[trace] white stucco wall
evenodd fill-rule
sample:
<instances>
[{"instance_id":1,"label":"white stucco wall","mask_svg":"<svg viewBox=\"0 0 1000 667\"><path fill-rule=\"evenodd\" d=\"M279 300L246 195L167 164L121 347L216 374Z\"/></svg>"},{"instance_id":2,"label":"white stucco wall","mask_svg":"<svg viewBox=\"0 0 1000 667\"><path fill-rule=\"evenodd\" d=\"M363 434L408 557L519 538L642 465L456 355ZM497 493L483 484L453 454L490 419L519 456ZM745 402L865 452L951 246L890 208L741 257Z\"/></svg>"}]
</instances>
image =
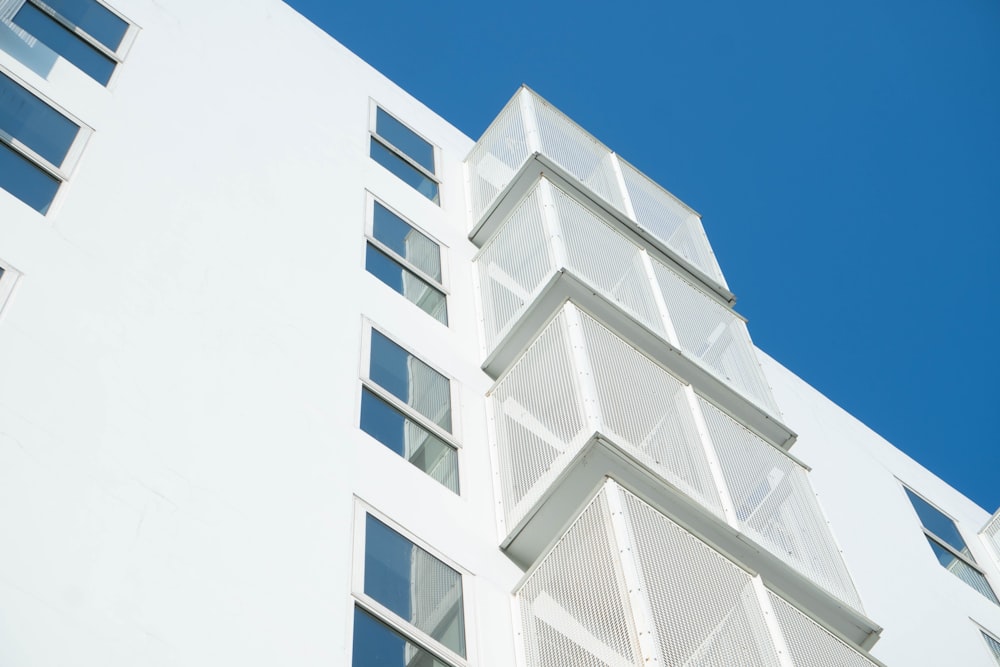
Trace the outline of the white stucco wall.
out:
<instances>
[{"instance_id":1,"label":"white stucco wall","mask_svg":"<svg viewBox=\"0 0 1000 667\"><path fill-rule=\"evenodd\" d=\"M357 495L468 571L471 660L484 665L512 665L512 642L510 622L509 592L520 574L495 547L494 513L481 397L490 382L479 370L461 161L473 142L277 0L117 0L112 4L143 29L108 90L59 59L45 78L2 50L0 66L59 103L95 129L86 151L47 218L0 190L0 258L24 273L0 325L0 664L21 667L68 665L343 665L349 663L352 498ZM463 495L459 498L357 429L362 313L456 382ZM364 207L367 188L446 245L452 326L445 328L364 271ZM370 97L439 146L442 206L432 204L368 158Z\"/></svg>"}]
</instances>

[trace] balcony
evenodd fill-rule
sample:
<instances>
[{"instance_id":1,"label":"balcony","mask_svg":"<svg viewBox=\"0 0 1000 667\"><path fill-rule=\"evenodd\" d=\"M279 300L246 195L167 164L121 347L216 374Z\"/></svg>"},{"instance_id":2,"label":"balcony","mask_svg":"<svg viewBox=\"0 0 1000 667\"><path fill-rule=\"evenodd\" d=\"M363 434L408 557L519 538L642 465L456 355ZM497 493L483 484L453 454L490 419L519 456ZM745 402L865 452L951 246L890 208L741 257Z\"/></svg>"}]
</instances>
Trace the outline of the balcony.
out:
<instances>
[{"instance_id":1,"label":"balcony","mask_svg":"<svg viewBox=\"0 0 1000 667\"><path fill-rule=\"evenodd\" d=\"M677 268L675 264L546 179L540 177L477 253L479 291L482 296L482 326L487 356L484 368L495 377L505 371L563 301L570 299L585 307L626 337L774 443L789 446L795 435L777 419L780 413L757 360L744 320Z\"/></svg>"},{"instance_id":2,"label":"balcony","mask_svg":"<svg viewBox=\"0 0 1000 667\"><path fill-rule=\"evenodd\" d=\"M846 667L872 667L880 664L814 620L773 589L615 482L607 481L533 572L525 579L516 594L522 628L520 646L527 666L544 667L569 664L580 665L642 666L649 665L751 666L838 665Z\"/></svg>"},{"instance_id":3,"label":"balcony","mask_svg":"<svg viewBox=\"0 0 1000 667\"><path fill-rule=\"evenodd\" d=\"M575 305L567 302L489 394L490 420L503 549L525 568L534 564L606 476L613 477L770 582L860 644L878 629L862 614L859 598L808 480L806 467L782 450L764 440Z\"/></svg>"},{"instance_id":4,"label":"balcony","mask_svg":"<svg viewBox=\"0 0 1000 667\"><path fill-rule=\"evenodd\" d=\"M980 533L989 548L998 568L1000 568L1000 509L998 509L986 524Z\"/></svg>"},{"instance_id":5,"label":"balcony","mask_svg":"<svg viewBox=\"0 0 1000 667\"><path fill-rule=\"evenodd\" d=\"M519 200L541 172L568 188L576 189L602 211L664 253L729 303L734 302L706 237L699 216L668 192L626 162L529 89L522 86L479 140L466 159L469 184L470 217L476 223L471 237L480 245L492 234L493 228Z\"/></svg>"}]
</instances>

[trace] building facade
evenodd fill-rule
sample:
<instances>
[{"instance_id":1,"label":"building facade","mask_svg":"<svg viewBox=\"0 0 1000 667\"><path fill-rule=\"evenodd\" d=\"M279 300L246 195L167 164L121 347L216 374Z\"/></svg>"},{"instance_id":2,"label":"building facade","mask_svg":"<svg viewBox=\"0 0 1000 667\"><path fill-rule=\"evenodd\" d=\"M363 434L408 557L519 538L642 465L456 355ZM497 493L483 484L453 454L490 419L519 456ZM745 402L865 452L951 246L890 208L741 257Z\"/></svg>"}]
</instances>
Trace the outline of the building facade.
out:
<instances>
[{"instance_id":1,"label":"building facade","mask_svg":"<svg viewBox=\"0 0 1000 667\"><path fill-rule=\"evenodd\" d=\"M0 0L0 600L0 665L350 665L359 666L770 665L1000 665L1000 523L753 346L697 214L527 88L519 89L478 141L467 137L278 0Z\"/></svg>"}]
</instances>

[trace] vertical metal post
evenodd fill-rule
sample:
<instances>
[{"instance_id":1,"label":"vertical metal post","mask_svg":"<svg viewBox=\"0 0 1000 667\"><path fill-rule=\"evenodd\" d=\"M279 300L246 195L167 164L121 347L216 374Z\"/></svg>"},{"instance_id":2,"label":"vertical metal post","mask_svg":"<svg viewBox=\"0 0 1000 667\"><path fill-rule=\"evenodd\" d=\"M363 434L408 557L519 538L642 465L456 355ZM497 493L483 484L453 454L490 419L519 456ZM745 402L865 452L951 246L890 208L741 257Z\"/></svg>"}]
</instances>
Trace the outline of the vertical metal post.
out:
<instances>
[{"instance_id":1,"label":"vertical metal post","mask_svg":"<svg viewBox=\"0 0 1000 667\"><path fill-rule=\"evenodd\" d=\"M549 253L554 268L558 270L567 266L568 258L565 248L565 243L561 225L552 190L552 185L543 175L538 184L539 200L542 218L549 241Z\"/></svg>"},{"instance_id":2,"label":"vertical metal post","mask_svg":"<svg viewBox=\"0 0 1000 667\"><path fill-rule=\"evenodd\" d=\"M777 619L768 591L759 575L753 577L751 582L763 614L765 624L769 632L778 657L779 663L782 667L794 667L794 663L786 641Z\"/></svg>"},{"instance_id":3,"label":"vertical metal post","mask_svg":"<svg viewBox=\"0 0 1000 667\"><path fill-rule=\"evenodd\" d=\"M678 335L674 326L653 267L651 258L645 248L640 248L640 256L646 278L659 316L664 330L664 334L669 342L678 349L682 349Z\"/></svg>"},{"instance_id":4,"label":"vertical metal post","mask_svg":"<svg viewBox=\"0 0 1000 667\"><path fill-rule=\"evenodd\" d=\"M621 490L617 483L610 480L605 484L604 491L609 509L612 532L623 576L628 589L629 602L636 628L643 665L660 665L659 643L653 614L649 602L640 568L636 560L627 514L621 496Z\"/></svg>"},{"instance_id":5,"label":"vertical metal post","mask_svg":"<svg viewBox=\"0 0 1000 667\"><path fill-rule=\"evenodd\" d=\"M612 170L622 198L622 207L623 211L629 218L638 223L638 221L624 178L619 159L616 153L611 152L610 157Z\"/></svg>"},{"instance_id":6,"label":"vertical metal post","mask_svg":"<svg viewBox=\"0 0 1000 667\"><path fill-rule=\"evenodd\" d=\"M534 100L531 92L526 88L522 87L518 94L518 99L529 155L537 152L541 152L541 141L535 111Z\"/></svg>"},{"instance_id":7,"label":"vertical metal post","mask_svg":"<svg viewBox=\"0 0 1000 667\"><path fill-rule=\"evenodd\" d=\"M691 385L685 385L684 391L693 420L708 463L709 469L716 487L727 524L740 531L741 527L734 503L729 491L718 454L713 442L701 408L699 398Z\"/></svg>"},{"instance_id":8,"label":"vertical metal post","mask_svg":"<svg viewBox=\"0 0 1000 667\"><path fill-rule=\"evenodd\" d=\"M589 434L603 432L603 422L600 398L594 373L590 360L580 312L572 302L567 301L563 307L566 323L566 330L572 362L578 381L578 385L583 403L584 415L587 422Z\"/></svg>"}]
</instances>

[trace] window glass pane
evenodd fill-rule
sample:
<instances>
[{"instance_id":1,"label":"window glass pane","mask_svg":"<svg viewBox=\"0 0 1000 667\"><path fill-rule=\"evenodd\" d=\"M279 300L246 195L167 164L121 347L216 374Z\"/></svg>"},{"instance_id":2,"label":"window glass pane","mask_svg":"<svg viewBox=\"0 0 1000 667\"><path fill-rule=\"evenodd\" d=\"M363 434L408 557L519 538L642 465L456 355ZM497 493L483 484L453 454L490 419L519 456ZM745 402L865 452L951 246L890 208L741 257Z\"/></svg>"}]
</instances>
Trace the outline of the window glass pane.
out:
<instances>
[{"instance_id":1,"label":"window glass pane","mask_svg":"<svg viewBox=\"0 0 1000 667\"><path fill-rule=\"evenodd\" d=\"M18 140L56 166L61 166L79 130L78 126L5 75L0 74L0 131Z\"/></svg>"},{"instance_id":2,"label":"window glass pane","mask_svg":"<svg viewBox=\"0 0 1000 667\"><path fill-rule=\"evenodd\" d=\"M47 212L60 185L60 181L50 175L28 159L4 143L0 142L0 187L44 215Z\"/></svg>"},{"instance_id":3,"label":"window glass pane","mask_svg":"<svg viewBox=\"0 0 1000 667\"><path fill-rule=\"evenodd\" d=\"M997 661L998 665L1000 665L1000 642L985 633L982 633L985 640L988 646L994 657Z\"/></svg>"},{"instance_id":4,"label":"window glass pane","mask_svg":"<svg viewBox=\"0 0 1000 667\"><path fill-rule=\"evenodd\" d=\"M462 583L460 574L369 514L366 519L364 581L364 592L413 625L460 655L465 655Z\"/></svg>"},{"instance_id":5,"label":"window glass pane","mask_svg":"<svg viewBox=\"0 0 1000 667\"><path fill-rule=\"evenodd\" d=\"M404 220L379 203L375 201L373 219L373 236L415 266L439 282L441 281L440 253L438 244L415 229Z\"/></svg>"},{"instance_id":6,"label":"window glass pane","mask_svg":"<svg viewBox=\"0 0 1000 667\"><path fill-rule=\"evenodd\" d=\"M447 324L446 299L441 292L372 245L368 244L366 256L366 269L371 273L442 323Z\"/></svg>"},{"instance_id":7,"label":"window glass pane","mask_svg":"<svg viewBox=\"0 0 1000 667\"><path fill-rule=\"evenodd\" d=\"M449 665L418 646L408 641L392 629L363 610L355 607L352 667L450 667Z\"/></svg>"},{"instance_id":8,"label":"window glass pane","mask_svg":"<svg viewBox=\"0 0 1000 667\"><path fill-rule=\"evenodd\" d=\"M454 448L435 436L366 388L362 392L361 415L361 428L366 432L455 493L459 493L457 462L457 453Z\"/></svg>"},{"instance_id":9,"label":"window glass pane","mask_svg":"<svg viewBox=\"0 0 1000 667\"><path fill-rule=\"evenodd\" d=\"M71 23L80 28L112 51L117 51L128 28L128 23L100 4L95 0L42 0L50 7Z\"/></svg>"},{"instance_id":10,"label":"window glass pane","mask_svg":"<svg viewBox=\"0 0 1000 667\"><path fill-rule=\"evenodd\" d=\"M108 84L115 67L115 61L104 55L48 15L30 3L26 3L14 17L13 22L39 40L55 52L72 63L101 84Z\"/></svg>"},{"instance_id":11,"label":"window glass pane","mask_svg":"<svg viewBox=\"0 0 1000 667\"><path fill-rule=\"evenodd\" d=\"M1000 604L983 574L962 560L958 558L934 540L928 537L928 542L943 567L951 572L963 581L996 604Z\"/></svg>"},{"instance_id":12,"label":"window glass pane","mask_svg":"<svg viewBox=\"0 0 1000 667\"><path fill-rule=\"evenodd\" d=\"M377 107L376 120L376 133L385 139L395 147L431 173L435 173L433 146L382 109Z\"/></svg>"},{"instance_id":13,"label":"window glass pane","mask_svg":"<svg viewBox=\"0 0 1000 667\"><path fill-rule=\"evenodd\" d=\"M438 184L377 141L372 137L371 144L371 157L377 162L429 199L435 203L439 203Z\"/></svg>"},{"instance_id":14,"label":"window glass pane","mask_svg":"<svg viewBox=\"0 0 1000 667\"><path fill-rule=\"evenodd\" d=\"M371 343L369 377L385 389L421 414L446 430L451 432L450 397L450 381L377 331L371 330Z\"/></svg>"},{"instance_id":15,"label":"window glass pane","mask_svg":"<svg viewBox=\"0 0 1000 667\"><path fill-rule=\"evenodd\" d=\"M908 489L905 490L924 527L958 551L968 553L966 545L953 521L920 497Z\"/></svg>"}]
</instances>

